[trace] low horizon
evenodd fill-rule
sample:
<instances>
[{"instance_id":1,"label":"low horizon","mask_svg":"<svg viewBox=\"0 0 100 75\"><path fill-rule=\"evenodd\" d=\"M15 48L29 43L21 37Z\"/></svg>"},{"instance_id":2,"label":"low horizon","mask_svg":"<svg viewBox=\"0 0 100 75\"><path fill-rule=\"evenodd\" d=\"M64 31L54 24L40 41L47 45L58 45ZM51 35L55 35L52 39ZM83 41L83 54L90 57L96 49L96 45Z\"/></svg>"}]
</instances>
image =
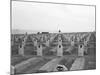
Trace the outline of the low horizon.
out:
<instances>
[{"instance_id":1,"label":"low horizon","mask_svg":"<svg viewBox=\"0 0 100 75\"><path fill-rule=\"evenodd\" d=\"M44 32L55 33L59 33L59 29L58 31L39 31L29 30L25 30L13 29L12 31L11 29L12 34L25 34L27 32L29 34L36 33L40 32L40 33ZM60 31L63 33L83 33L81 32L66 32ZM90 32L97 32L95 31L87 31ZM85 30L84 32L86 32Z\"/></svg>"}]
</instances>

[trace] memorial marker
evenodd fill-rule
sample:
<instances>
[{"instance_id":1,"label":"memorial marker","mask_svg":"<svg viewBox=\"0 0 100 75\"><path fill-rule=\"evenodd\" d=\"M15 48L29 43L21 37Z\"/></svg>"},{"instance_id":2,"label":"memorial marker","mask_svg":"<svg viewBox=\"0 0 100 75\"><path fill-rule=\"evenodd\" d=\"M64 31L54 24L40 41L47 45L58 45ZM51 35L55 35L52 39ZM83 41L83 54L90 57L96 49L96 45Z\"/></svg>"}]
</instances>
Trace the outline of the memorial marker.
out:
<instances>
[{"instance_id":1,"label":"memorial marker","mask_svg":"<svg viewBox=\"0 0 100 75\"><path fill-rule=\"evenodd\" d=\"M38 45L37 48L37 56L42 56L42 48L43 50L42 45Z\"/></svg>"},{"instance_id":2,"label":"memorial marker","mask_svg":"<svg viewBox=\"0 0 100 75\"><path fill-rule=\"evenodd\" d=\"M78 52L78 56L84 56L84 45L79 45Z\"/></svg>"},{"instance_id":3,"label":"memorial marker","mask_svg":"<svg viewBox=\"0 0 100 75\"><path fill-rule=\"evenodd\" d=\"M18 54L24 56L24 45L20 45L19 48Z\"/></svg>"},{"instance_id":4,"label":"memorial marker","mask_svg":"<svg viewBox=\"0 0 100 75\"><path fill-rule=\"evenodd\" d=\"M47 40L46 42L46 46L50 47L49 46L49 42L51 41Z\"/></svg>"},{"instance_id":5,"label":"memorial marker","mask_svg":"<svg viewBox=\"0 0 100 75\"><path fill-rule=\"evenodd\" d=\"M58 45L57 48L57 56L63 56L63 46L62 45Z\"/></svg>"}]
</instances>

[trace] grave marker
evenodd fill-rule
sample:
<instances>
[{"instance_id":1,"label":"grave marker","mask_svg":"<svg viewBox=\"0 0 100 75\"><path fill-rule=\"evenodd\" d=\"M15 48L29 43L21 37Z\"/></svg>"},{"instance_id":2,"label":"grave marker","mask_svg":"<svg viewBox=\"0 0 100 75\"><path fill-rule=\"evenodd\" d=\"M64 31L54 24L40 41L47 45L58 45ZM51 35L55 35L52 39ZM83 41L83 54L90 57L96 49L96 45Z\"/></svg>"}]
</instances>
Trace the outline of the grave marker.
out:
<instances>
[{"instance_id":1,"label":"grave marker","mask_svg":"<svg viewBox=\"0 0 100 75\"><path fill-rule=\"evenodd\" d=\"M63 56L63 46L62 45L58 45L57 48L57 56Z\"/></svg>"},{"instance_id":2,"label":"grave marker","mask_svg":"<svg viewBox=\"0 0 100 75\"><path fill-rule=\"evenodd\" d=\"M58 45L62 45L62 40L58 40Z\"/></svg>"},{"instance_id":3,"label":"grave marker","mask_svg":"<svg viewBox=\"0 0 100 75\"><path fill-rule=\"evenodd\" d=\"M49 42L51 41L47 40L46 42L46 46L50 47L49 46Z\"/></svg>"},{"instance_id":4,"label":"grave marker","mask_svg":"<svg viewBox=\"0 0 100 75\"><path fill-rule=\"evenodd\" d=\"M34 40L34 46L37 46L37 40Z\"/></svg>"},{"instance_id":5,"label":"grave marker","mask_svg":"<svg viewBox=\"0 0 100 75\"><path fill-rule=\"evenodd\" d=\"M42 48L43 50L42 45L38 45L37 48L37 56L42 56Z\"/></svg>"},{"instance_id":6,"label":"grave marker","mask_svg":"<svg viewBox=\"0 0 100 75\"><path fill-rule=\"evenodd\" d=\"M75 43L74 40L71 40L71 46L74 46Z\"/></svg>"},{"instance_id":7,"label":"grave marker","mask_svg":"<svg viewBox=\"0 0 100 75\"><path fill-rule=\"evenodd\" d=\"M78 52L78 56L84 56L84 45L79 45Z\"/></svg>"},{"instance_id":8,"label":"grave marker","mask_svg":"<svg viewBox=\"0 0 100 75\"><path fill-rule=\"evenodd\" d=\"M19 48L18 54L24 56L24 45L20 45Z\"/></svg>"},{"instance_id":9,"label":"grave marker","mask_svg":"<svg viewBox=\"0 0 100 75\"><path fill-rule=\"evenodd\" d=\"M84 46L87 46L88 42L87 40L84 40Z\"/></svg>"},{"instance_id":10,"label":"grave marker","mask_svg":"<svg viewBox=\"0 0 100 75\"><path fill-rule=\"evenodd\" d=\"M19 55L25 56L24 55L24 51L25 43L27 39L27 36L23 39L22 44L23 45L19 45L19 52L18 50Z\"/></svg>"}]
</instances>

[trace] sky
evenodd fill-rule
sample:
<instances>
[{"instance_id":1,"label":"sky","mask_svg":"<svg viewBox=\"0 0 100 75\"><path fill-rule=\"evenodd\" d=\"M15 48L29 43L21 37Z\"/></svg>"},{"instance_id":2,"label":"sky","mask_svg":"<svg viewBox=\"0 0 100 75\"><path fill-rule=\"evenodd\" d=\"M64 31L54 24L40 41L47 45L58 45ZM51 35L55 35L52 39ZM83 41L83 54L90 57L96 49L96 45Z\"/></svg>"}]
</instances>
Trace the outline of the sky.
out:
<instances>
[{"instance_id":1,"label":"sky","mask_svg":"<svg viewBox=\"0 0 100 75\"><path fill-rule=\"evenodd\" d=\"M73 5L69 5L57 4L41 3L28 2L12 1L12 27L13 31L15 29L20 30L24 30L28 31L30 30L36 32L44 32L42 31L51 32L56 32L60 29L63 32L85 32L94 31L95 29L95 7L91 6L87 6Z\"/></svg>"}]
</instances>

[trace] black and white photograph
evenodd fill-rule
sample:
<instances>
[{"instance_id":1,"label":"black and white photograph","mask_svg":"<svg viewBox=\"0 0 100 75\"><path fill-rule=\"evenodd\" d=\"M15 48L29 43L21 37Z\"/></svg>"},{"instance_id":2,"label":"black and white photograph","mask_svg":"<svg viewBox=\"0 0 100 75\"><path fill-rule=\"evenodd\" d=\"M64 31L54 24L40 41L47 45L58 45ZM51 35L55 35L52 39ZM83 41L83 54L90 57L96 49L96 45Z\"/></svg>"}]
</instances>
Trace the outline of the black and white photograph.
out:
<instances>
[{"instance_id":1,"label":"black and white photograph","mask_svg":"<svg viewBox=\"0 0 100 75\"><path fill-rule=\"evenodd\" d=\"M66 3L46 2L34 1L26 0L11 0L11 48L10 53L11 51L11 62L10 67L11 71L11 75L29 74L40 73L58 72L87 70L92 70L96 69L96 6L94 5L90 5L72 4Z\"/></svg>"}]
</instances>

